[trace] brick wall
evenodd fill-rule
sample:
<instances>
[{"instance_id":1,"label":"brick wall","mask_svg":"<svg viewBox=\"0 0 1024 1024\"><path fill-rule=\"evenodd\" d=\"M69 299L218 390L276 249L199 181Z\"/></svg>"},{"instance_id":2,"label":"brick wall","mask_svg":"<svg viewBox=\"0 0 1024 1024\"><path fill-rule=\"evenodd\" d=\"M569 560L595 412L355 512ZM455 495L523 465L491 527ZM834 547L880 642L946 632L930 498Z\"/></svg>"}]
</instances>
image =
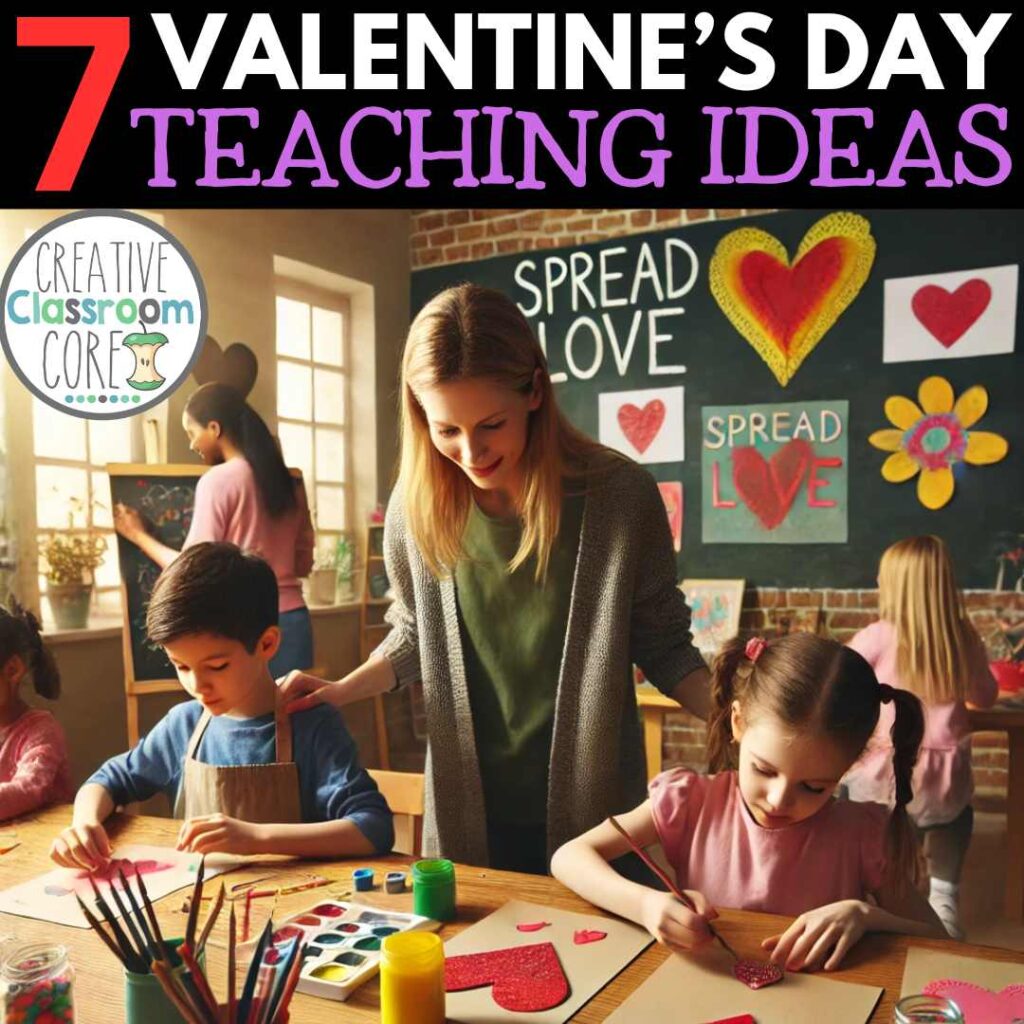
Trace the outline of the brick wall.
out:
<instances>
[{"instance_id":1,"label":"brick wall","mask_svg":"<svg viewBox=\"0 0 1024 1024\"><path fill-rule=\"evenodd\" d=\"M570 247L653 230L668 229L711 219L728 219L770 212L766 210L644 209L458 209L411 211L411 265L416 269L547 248ZM780 612L820 609L820 629L843 642L877 618L877 591L868 590L784 590L760 588L746 591L740 628L749 633L774 629ZM425 722L421 695L414 690L386 699L394 768L423 769ZM1006 798L1007 756L1005 734L977 733L972 738L976 782L981 798L996 801ZM704 723L684 713L666 716L664 740L665 765L687 764L700 767L704 762ZM997 614L1024 615L1024 595L1007 592L976 591L967 593L968 608L982 635L992 631Z\"/></svg>"}]
</instances>

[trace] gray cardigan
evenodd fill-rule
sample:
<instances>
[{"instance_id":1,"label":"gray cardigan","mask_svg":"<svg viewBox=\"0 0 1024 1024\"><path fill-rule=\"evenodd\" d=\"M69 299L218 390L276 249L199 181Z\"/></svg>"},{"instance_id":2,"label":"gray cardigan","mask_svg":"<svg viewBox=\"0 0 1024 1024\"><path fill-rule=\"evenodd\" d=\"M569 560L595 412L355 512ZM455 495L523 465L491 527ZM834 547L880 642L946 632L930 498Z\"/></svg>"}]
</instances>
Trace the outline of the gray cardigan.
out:
<instances>
[{"instance_id":1,"label":"gray cardigan","mask_svg":"<svg viewBox=\"0 0 1024 1024\"><path fill-rule=\"evenodd\" d=\"M675 559L663 501L652 477L636 463L626 462L592 485L586 496L557 696L550 758L547 809L548 857L562 844L608 817L638 806L646 795L644 759L632 674L634 662L661 691L669 693L682 678L705 664L690 635L690 611L677 584ZM417 680L423 681L428 733L423 854L481 866L489 863L483 792L462 651L454 579L437 579L424 563L408 531L399 497L392 495L383 536L386 566L395 597L386 617L394 627L376 651L391 660L399 688Z\"/></svg>"}]
</instances>

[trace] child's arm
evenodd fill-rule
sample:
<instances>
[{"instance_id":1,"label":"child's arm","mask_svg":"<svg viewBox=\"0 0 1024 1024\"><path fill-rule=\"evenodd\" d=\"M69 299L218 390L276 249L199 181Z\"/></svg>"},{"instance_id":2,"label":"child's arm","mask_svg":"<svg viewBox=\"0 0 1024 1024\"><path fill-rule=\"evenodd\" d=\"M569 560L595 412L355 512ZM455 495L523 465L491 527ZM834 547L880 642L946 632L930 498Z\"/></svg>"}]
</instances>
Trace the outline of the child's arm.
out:
<instances>
[{"instance_id":1,"label":"child's arm","mask_svg":"<svg viewBox=\"0 0 1024 1024\"><path fill-rule=\"evenodd\" d=\"M701 913L695 915L670 894L627 880L617 873L609 862L631 851L628 844L609 823L604 822L559 848L552 859L551 871L554 876L591 903L644 926L661 944L684 950L694 949L713 939L706 922L718 915L701 893L690 890L685 891ZM658 841L650 800L617 819L641 846L647 847Z\"/></svg>"},{"instance_id":2,"label":"child's arm","mask_svg":"<svg viewBox=\"0 0 1024 1024\"><path fill-rule=\"evenodd\" d=\"M110 842L102 823L115 810L115 803L109 792L100 784L87 782L79 790L75 800L72 824L61 832L51 845L50 856L58 864L65 867L83 868L90 871L103 866L110 859L111 849Z\"/></svg>"},{"instance_id":3,"label":"child's arm","mask_svg":"<svg viewBox=\"0 0 1024 1024\"><path fill-rule=\"evenodd\" d=\"M182 824L178 840L177 848L199 853L226 852L241 854L280 854L306 858L329 858L372 855L377 851L374 845L351 819L299 824L260 824L242 821L219 814L191 818Z\"/></svg>"},{"instance_id":4,"label":"child's arm","mask_svg":"<svg viewBox=\"0 0 1024 1024\"><path fill-rule=\"evenodd\" d=\"M33 724L21 747L17 752L17 764L13 776L6 782L0 784L0 820L10 819L40 808L52 802L54 784L66 759L66 746L63 733L54 719L40 716Z\"/></svg>"},{"instance_id":5,"label":"child's arm","mask_svg":"<svg viewBox=\"0 0 1024 1024\"><path fill-rule=\"evenodd\" d=\"M888 886L878 894L878 904L859 900L846 900L831 904L800 915L784 933L770 937L762 943L763 948L772 950L772 961L791 970L815 970L823 966L826 971L837 969L846 954L867 931L891 932L934 938L948 938L947 933L925 898L910 885L902 895Z\"/></svg>"}]
</instances>

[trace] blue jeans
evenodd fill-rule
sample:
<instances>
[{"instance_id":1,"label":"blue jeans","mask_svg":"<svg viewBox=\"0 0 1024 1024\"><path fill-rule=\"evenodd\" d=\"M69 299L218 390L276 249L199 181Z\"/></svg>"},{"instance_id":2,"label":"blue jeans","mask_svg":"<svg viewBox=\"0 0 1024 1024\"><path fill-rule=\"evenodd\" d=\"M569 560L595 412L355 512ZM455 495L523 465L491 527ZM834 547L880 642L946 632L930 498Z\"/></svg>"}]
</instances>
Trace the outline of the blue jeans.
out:
<instances>
[{"instance_id":1,"label":"blue jeans","mask_svg":"<svg viewBox=\"0 0 1024 1024\"><path fill-rule=\"evenodd\" d=\"M279 614L279 624L281 632L281 642L277 652L269 664L271 675L276 679L295 669L307 669L313 666L313 642L311 618L308 608L302 607Z\"/></svg>"}]
</instances>

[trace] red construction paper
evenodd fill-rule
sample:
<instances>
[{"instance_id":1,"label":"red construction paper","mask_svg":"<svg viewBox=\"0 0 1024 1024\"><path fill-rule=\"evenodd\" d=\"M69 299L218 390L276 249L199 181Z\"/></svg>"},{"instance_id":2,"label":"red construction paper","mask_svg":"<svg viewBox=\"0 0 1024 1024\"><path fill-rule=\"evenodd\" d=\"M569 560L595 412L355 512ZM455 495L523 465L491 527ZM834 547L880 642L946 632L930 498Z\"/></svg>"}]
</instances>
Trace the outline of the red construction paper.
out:
<instances>
[{"instance_id":1,"label":"red construction paper","mask_svg":"<svg viewBox=\"0 0 1024 1024\"><path fill-rule=\"evenodd\" d=\"M790 268L775 257L763 251L750 252L740 261L739 274L747 301L770 332L771 339L780 350L788 354L793 336L821 303L843 270L843 252L841 239L829 238L817 244Z\"/></svg>"},{"instance_id":2,"label":"red construction paper","mask_svg":"<svg viewBox=\"0 0 1024 1024\"><path fill-rule=\"evenodd\" d=\"M769 961L741 960L735 963L733 967L733 973L736 978L754 990L774 984L782 980L784 976L783 968Z\"/></svg>"},{"instance_id":3,"label":"red construction paper","mask_svg":"<svg viewBox=\"0 0 1024 1024\"><path fill-rule=\"evenodd\" d=\"M650 446L660 430L664 421L666 411L665 404L659 399L652 399L642 409L631 403L625 403L619 408L617 416L620 427L624 435L641 455Z\"/></svg>"},{"instance_id":4,"label":"red construction paper","mask_svg":"<svg viewBox=\"0 0 1024 1024\"><path fill-rule=\"evenodd\" d=\"M492 985L492 998L498 1006L511 1012L539 1012L559 1006L569 995L569 985L553 944L548 942L481 953L450 957L445 960L445 992L455 992Z\"/></svg>"},{"instance_id":5,"label":"red construction paper","mask_svg":"<svg viewBox=\"0 0 1024 1024\"><path fill-rule=\"evenodd\" d=\"M550 926L550 922L540 921L541 922L524 923L518 924L516 927L517 931L527 933L536 932Z\"/></svg>"},{"instance_id":6,"label":"red construction paper","mask_svg":"<svg viewBox=\"0 0 1024 1024\"><path fill-rule=\"evenodd\" d=\"M587 944L604 940L607 936L607 932L596 930L583 929L574 931L574 943L578 945Z\"/></svg>"},{"instance_id":7,"label":"red construction paper","mask_svg":"<svg viewBox=\"0 0 1024 1024\"><path fill-rule=\"evenodd\" d=\"M953 346L981 316L989 306L992 295L990 284L982 279L971 279L951 293L939 285L928 285L916 290L911 303L913 312L922 325L947 349Z\"/></svg>"},{"instance_id":8,"label":"red construction paper","mask_svg":"<svg viewBox=\"0 0 1024 1024\"><path fill-rule=\"evenodd\" d=\"M804 438L794 438L773 453L769 461L754 447L740 447L735 449L732 456L733 483L737 494L758 518L766 529L771 530L780 525L786 518L814 457L813 446Z\"/></svg>"},{"instance_id":9,"label":"red construction paper","mask_svg":"<svg viewBox=\"0 0 1024 1024\"><path fill-rule=\"evenodd\" d=\"M965 1021L969 1024L1013 1024L1018 1020L1024 1020L1024 983L1007 986L998 993L971 983L955 980L940 980L928 983L924 989L925 994L943 996L952 1000L961 1008Z\"/></svg>"}]
</instances>

